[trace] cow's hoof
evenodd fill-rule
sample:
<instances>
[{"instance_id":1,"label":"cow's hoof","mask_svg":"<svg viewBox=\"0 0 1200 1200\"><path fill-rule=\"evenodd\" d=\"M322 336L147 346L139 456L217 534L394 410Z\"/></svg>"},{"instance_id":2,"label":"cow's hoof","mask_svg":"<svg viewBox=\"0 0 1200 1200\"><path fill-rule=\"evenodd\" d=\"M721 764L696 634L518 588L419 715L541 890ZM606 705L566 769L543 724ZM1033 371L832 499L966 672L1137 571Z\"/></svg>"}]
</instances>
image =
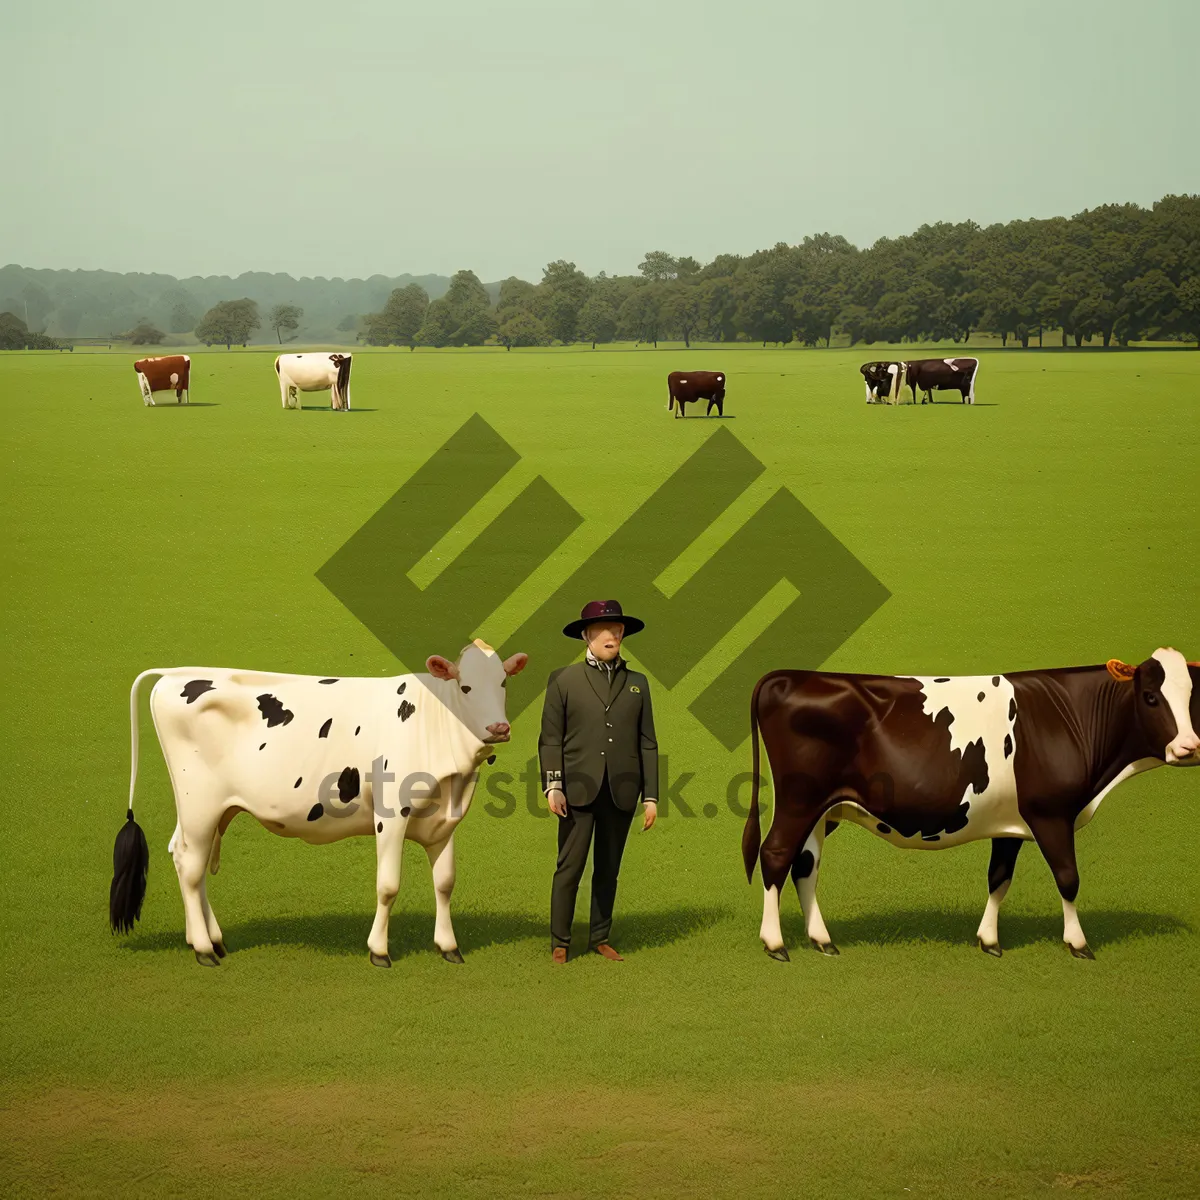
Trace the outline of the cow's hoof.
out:
<instances>
[{"instance_id":1,"label":"cow's hoof","mask_svg":"<svg viewBox=\"0 0 1200 1200\"><path fill-rule=\"evenodd\" d=\"M392 964L390 957L386 954L381 955L371 952L370 957L371 965L383 968L390 968Z\"/></svg>"},{"instance_id":2,"label":"cow's hoof","mask_svg":"<svg viewBox=\"0 0 1200 1200\"><path fill-rule=\"evenodd\" d=\"M226 956L227 952L223 944L218 942L213 944L213 949L218 959L222 959Z\"/></svg>"},{"instance_id":3,"label":"cow's hoof","mask_svg":"<svg viewBox=\"0 0 1200 1200\"><path fill-rule=\"evenodd\" d=\"M1081 947L1076 947L1067 943L1073 957L1081 959L1094 960L1094 954L1086 944Z\"/></svg>"},{"instance_id":4,"label":"cow's hoof","mask_svg":"<svg viewBox=\"0 0 1200 1200\"><path fill-rule=\"evenodd\" d=\"M458 947L448 951L442 951L441 954L444 960L450 963L457 964L463 964L465 960Z\"/></svg>"},{"instance_id":5,"label":"cow's hoof","mask_svg":"<svg viewBox=\"0 0 1200 1200\"><path fill-rule=\"evenodd\" d=\"M1002 950L999 944L985 944L981 939L977 939L977 944L980 950L989 955L998 958L1002 957Z\"/></svg>"},{"instance_id":6,"label":"cow's hoof","mask_svg":"<svg viewBox=\"0 0 1200 1200\"><path fill-rule=\"evenodd\" d=\"M838 956L839 952L837 948L832 942L824 943L819 943L814 939L810 939L813 948L827 956Z\"/></svg>"},{"instance_id":7,"label":"cow's hoof","mask_svg":"<svg viewBox=\"0 0 1200 1200\"><path fill-rule=\"evenodd\" d=\"M772 949L769 947L764 947L768 956L775 961L785 962L789 962L790 960L786 947L782 946L776 949Z\"/></svg>"},{"instance_id":8,"label":"cow's hoof","mask_svg":"<svg viewBox=\"0 0 1200 1200\"><path fill-rule=\"evenodd\" d=\"M204 953L195 950L196 961L203 966L215 967L219 966L219 959L215 953L210 952Z\"/></svg>"}]
</instances>

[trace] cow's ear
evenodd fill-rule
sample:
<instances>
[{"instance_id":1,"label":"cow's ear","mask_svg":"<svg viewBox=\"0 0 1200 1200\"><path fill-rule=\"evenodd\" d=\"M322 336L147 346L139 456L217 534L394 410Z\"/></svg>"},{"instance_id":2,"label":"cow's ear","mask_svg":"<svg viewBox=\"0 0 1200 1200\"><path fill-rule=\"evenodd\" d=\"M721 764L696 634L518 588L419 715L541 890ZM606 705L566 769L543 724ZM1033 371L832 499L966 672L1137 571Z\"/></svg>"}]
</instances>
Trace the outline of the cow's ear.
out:
<instances>
[{"instance_id":1,"label":"cow's ear","mask_svg":"<svg viewBox=\"0 0 1200 1200\"><path fill-rule=\"evenodd\" d=\"M528 662L528 655L524 653L515 653L504 661L503 665L506 676L511 676L519 673L524 669Z\"/></svg>"},{"instance_id":2,"label":"cow's ear","mask_svg":"<svg viewBox=\"0 0 1200 1200\"><path fill-rule=\"evenodd\" d=\"M459 672L456 664L439 655L432 655L427 660L426 665L428 670L434 677L445 680L455 679L459 678Z\"/></svg>"},{"instance_id":3,"label":"cow's ear","mask_svg":"<svg viewBox=\"0 0 1200 1200\"><path fill-rule=\"evenodd\" d=\"M1114 657L1106 663L1107 670L1112 677L1118 681L1127 682L1134 678L1137 668Z\"/></svg>"}]
</instances>

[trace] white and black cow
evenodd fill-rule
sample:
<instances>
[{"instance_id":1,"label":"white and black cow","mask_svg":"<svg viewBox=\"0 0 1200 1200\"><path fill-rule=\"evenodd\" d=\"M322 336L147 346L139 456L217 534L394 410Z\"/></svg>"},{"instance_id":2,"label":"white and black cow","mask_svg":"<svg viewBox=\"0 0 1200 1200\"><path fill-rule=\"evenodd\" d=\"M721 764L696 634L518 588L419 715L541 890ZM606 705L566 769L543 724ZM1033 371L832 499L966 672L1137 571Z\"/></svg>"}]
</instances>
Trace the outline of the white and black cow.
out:
<instances>
[{"instance_id":1,"label":"white and black cow","mask_svg":"<svg viewBox=\"0 0 1200 1200\"><path fill-rule=\"evenodd\" d=\"M225 953L222 934L206 894L205 871L217 872L222 836L237 813L247 812L274 833L320 845L354 835L374 836L377 849L377 910L368 941L371 963L389 967L388 920L400 883L402 845L406 839L424 846L432 866L437 911L434 941L446 960L462 962L448 910L455 877L453 834L471 804L479 766L511 733L505 714L505 680L525 668L527 655L515 654L504 660L479 639L464 649L457 663L431 655L425 673L386 678L326 678L210 668L157 669L139 674L131 690L132 765L128 817L116 840L109 918L114 930L129 931L140 914L148 862L147 841L132 816L138 757L138 686L147 676L161 676L151 691L150 707L175 794L178 823L169 844L183 896L187 939L201 964L216 966Z\"/></svg>"},{"instance_id":2,"label":"white and black cow","mask_svg":"<svg viewBox=\"0 0 1200 1200\"><path fill-rule=\"evenodd\" d=\"M347 411L350 407L350 381L352 354L330 353L308 353L279 355L274 362L279 381L283 408L301 408L299 392L330 391L332 410Z\"/></svg>"},{"instance_id":3,"label":"white and black cow","mask_svg":"<svg viewBox=\"0 0 1200 1200\"><path fill-rule=\"evenodd\" d=\"M971 404L975 403L975 380L978 373L979 359L971 357L957 358L914 360L906 363L904 381L911 389L914 404L918 388L922 393L922 404L933 402L932 392L936 390L956 390L960 392L961 402Z\"/></svg>"},{"instance_id":4,"label":"white and black cow","mask_svg":"<svg viewBox=\"0 0 1200 1200\"><path fill-rule=\"evenodd\" d=\"M1063 901L1065 942L1077 957L1092 958L1075 909L1079 880L1073 839L1108 793L1126 778L1154 767L1200 765L1200 667L1168 647L1135 667L1111 659L1105 666L1036 670L977 677L870 676L791 670L772 671L757 683L751 703L753 777L751 810L743 834L743 857L748 879L761 858L765 894L761 938L770 956L786 961L779 918L779 897L789 873L795 880L812 945L828 954L836 954L817 904L816 887L824 840L840 820L852 821L899 848L939 849L990 838L989 899L977 935L980 948L999 957L997 918L1023 841L1035 840L1051 868ZM761 848L758 809L760 727L774 781L775 807L771 828Z\"/></svg>"},{"instance_id":5,"label":"white and black cow","mask_svg":"<svg viewBox=\"0 0 1200 1200\"><path fill-rule=\"evenodd\" d=\"M901 387L905 381L905 363L876 361L863 364L859 369L864 379L866 391L866 400L868 404L885 402L889 404L897 403Z\"/></svg>"}]
</instances>

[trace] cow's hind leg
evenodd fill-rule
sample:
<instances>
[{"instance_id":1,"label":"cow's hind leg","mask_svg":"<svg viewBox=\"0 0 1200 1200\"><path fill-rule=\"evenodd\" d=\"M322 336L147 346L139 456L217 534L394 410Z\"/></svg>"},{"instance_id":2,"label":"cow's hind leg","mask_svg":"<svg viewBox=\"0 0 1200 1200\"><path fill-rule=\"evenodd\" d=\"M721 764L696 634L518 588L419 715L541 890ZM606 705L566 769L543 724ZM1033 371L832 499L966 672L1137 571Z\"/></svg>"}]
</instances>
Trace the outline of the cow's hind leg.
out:
<instances>
[{"instance_id":1,"label":"cow's hind leg","mask_svg":"<svg viewBox=\"0 0 1200 1200\"><path fill-rule=\"evenodd\" d=\"M402 854L407 819L395 813L377 817L376 845L377 849L377 910L368 941L370 960L374 966L391 967L388 946L388 929L391 909L399 890L401 876Z\"/></svg>"},{"instance_id":2,"label":"cow's hind leg","mask_svg":"<svg viewBox=\"0 0 1200 1200\"><path fill-rule=\"evenodd\" d=\"M839 952L831 940L818 905L816 894L820 862L826 833L837 827L835 822L822 821L818 822L806 841L801 852L793 861L791 872L805 918L806 932L814 949L835 957Z\"/></svg>"},{"instance_id":3,"label":"cow's hind leg","mask_svg":"<svg viewBox=\"0 0 1200 1200\"><path fill-rule=\"evenodd\" d=\"M220 963L209 925L211 914L204 891L204 874L210 862L217 825L216 813L210 814L202 810L185 824L182 815L169 845L179 880L185 915L185 938L195 953L197 961L204 965L215 966ZM221 936L219 926L211 918L219 941ZM196 805L193 797L184 802L189 808Z\"/></svg>"},{"instance_id":4,"label":"cow's hind leg","mask_svg":"<svg viewBox=\"0 0 1200 1200\"><path fill-rule=\"evenodd\" d=\"M759 854L764 886L764 912L759 934L769 956L781 961L788 961L788 954L784 946L780 921L780 897L792 865L813 830L819 810L815 804L806 810L803 798L794 794L785 797L784 790L777 785L775 815Z\"/></svg>"},{"instance_id":5,"label":"cow's hind leg","mask_svg":"<svg viewBox=\"0 0 1200 1200\"><path fill-rule=\"evenodd\" d=\"M1081 927L1075 905L1079 884L1079 878L1074 843L1074 830L1070 819L1043 819L1037 820L1026 818L1031 830L1051 869L1062 900L1064 919L1064 942L1076 958L1094 959Z\"/></svg>"},{"instance_id":6,"label":"cow's hind leg","mask_svg":"<svg viewBox=\"0 0 1200 1200\"><path fill-rule=\"evenodd\" d=\"M431 866L436 902L436 918L434 940L443 958L452 963L460 964L465 961L457 946L450 913L450 902L456 878L453 833L444 841L425 847Z\"/></svg>"},{"instance_id":7,"label":"cow's hind leg","mask_svg":"<svg viewBox=\"0 0 1200 1200\"><path fill-rule=\"evenodd\" d=\"M1002 952L998 939L998 915L1000 907L1009 889L1022 842L1021 838L993 838L988 873L989 898L977 934L977 942L981 951L1000 958Z\"/></svg>"}]
</instances>

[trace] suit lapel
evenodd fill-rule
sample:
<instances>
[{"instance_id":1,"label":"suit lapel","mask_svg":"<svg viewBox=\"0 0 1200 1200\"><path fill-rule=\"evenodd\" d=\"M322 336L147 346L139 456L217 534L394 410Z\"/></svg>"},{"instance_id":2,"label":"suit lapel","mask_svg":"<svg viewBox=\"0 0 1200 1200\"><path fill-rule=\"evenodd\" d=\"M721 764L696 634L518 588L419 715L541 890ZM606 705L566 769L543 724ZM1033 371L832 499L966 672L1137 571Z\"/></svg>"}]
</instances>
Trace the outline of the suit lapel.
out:
<instances>
[{"instance_id":1,"label":"suit lapel","mask_svg":"<svg viewBox=\"0 0 1200 1200\"><path fill-rule=\"evenodd\" d=\"M600 677L602 673L585 662L582 666L588 683L603 706L607 709L609 702L606 693L606 685Z\"/></svg>"}]
</instances>

